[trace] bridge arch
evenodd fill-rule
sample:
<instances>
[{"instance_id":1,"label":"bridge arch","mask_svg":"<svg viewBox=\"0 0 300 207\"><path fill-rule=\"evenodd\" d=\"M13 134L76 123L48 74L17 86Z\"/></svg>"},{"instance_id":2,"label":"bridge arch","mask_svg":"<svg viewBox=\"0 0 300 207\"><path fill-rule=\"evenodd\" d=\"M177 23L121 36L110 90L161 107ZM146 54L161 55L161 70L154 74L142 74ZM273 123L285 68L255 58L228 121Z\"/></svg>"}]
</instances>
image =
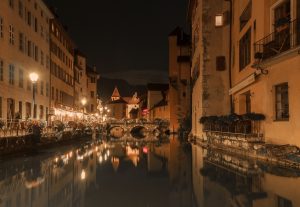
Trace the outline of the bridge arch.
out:
<instances>
[{"instance_id":1,"label":"bridge arch","mask_svg":"<svg viewBox=\"0 0 300 207\"><path fill-rule=\"evenodd\" d=\"M123 137L125 135L126 131L122 126L114 125L116 126L113 126L108 129L108 133L111 137L116 138L118 139Z\"/></svg>"},{"instance_id":2,"label":"bridge arch","mask_svg":"<svg viewBox=\"0 0 300 207\"><path fill-rule=\"evenodd\" d=\"M135 125L137 126L132 127L130 131L131 136L134 138L139 139L143 139L147 137L148 133L148 129L144 126L140 125Z\"/></svg>"}]
</instances>

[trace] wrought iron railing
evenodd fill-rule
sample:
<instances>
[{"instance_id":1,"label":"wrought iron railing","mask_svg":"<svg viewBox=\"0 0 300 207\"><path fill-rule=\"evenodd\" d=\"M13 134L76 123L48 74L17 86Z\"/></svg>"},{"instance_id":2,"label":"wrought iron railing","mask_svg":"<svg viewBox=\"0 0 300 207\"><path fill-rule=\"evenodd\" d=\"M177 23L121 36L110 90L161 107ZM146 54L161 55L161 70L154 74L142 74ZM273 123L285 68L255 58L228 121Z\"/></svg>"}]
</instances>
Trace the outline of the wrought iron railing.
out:
<instances>
[{"instance_id":1,"label":"wrought iron railing","mask_svg":"<svg viewBox=\"0 0 300 207\"><path fill-rule=\"evenodd\" d=\"M255 58L257 59L264 60L274 57L284 52L296 47L300 45L300 20L296 19L292 21L287 20L283 21L278 22L280 23L275 24L275 31L262 39L254 43L255 54Z\"/></svg>"}]
</instances>

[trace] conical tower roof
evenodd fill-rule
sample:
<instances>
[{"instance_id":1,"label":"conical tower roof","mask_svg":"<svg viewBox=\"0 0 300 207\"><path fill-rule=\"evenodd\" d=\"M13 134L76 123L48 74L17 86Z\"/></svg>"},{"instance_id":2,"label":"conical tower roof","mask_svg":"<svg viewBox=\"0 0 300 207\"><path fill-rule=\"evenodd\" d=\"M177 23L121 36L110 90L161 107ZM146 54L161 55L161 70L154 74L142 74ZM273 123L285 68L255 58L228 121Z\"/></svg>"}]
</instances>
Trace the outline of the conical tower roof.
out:
<instances>
[{"instance_id":1,"label":"conical tower roof","mask_svg":"<svg viewBox=\"0 0 300 207\"><path fill-rule=\"evenodd\" d=\"M115 98L120 98L121 97L117 87L115 86L114 90L111 97L112 99Z\"/></svg>"}]
</instances>

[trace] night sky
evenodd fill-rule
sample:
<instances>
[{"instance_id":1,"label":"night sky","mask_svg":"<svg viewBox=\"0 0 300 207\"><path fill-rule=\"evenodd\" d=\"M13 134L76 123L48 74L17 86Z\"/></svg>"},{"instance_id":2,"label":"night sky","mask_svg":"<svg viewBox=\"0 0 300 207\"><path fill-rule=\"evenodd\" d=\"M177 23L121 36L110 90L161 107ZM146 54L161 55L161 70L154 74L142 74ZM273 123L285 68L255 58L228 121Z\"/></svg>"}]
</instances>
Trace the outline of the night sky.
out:
<instances>
[{"instance_id":1,"label":"night sky","mask_svg":"<svg viewBox=\"0 0 300 207\"><path fill-rule=\"evenodd\" d=\"M55 7L62 23L66 25L72 38L83 53L88 57L88 61L90 65L96 65L101 75L112 78L123 78L134 84L150 82L156 82L167 81L168 61L168 34L177 26L186 26L186 16L187 0L113 0L84 0L46 0L51 6Z\"/></svg>"}]
</instances>

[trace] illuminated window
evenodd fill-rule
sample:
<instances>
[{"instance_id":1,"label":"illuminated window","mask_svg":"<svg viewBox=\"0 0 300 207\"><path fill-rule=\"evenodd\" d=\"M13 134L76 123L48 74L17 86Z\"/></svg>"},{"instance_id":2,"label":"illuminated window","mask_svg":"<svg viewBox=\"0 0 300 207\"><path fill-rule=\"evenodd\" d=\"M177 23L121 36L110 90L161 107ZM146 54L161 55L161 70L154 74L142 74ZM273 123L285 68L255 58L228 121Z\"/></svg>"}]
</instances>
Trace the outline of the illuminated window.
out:
<instances>
[{"instance_id":1,"label":"illuminated window","mask_svg":"<svg viewBox=\"0 0 300 207\"><path fill-rule=\"evenodd\" d=\"M217 27L219 27L223 26L224 21L223 16L223 14L217 14L215 17L215 26Z\"/></svg>"}]
</instances>

